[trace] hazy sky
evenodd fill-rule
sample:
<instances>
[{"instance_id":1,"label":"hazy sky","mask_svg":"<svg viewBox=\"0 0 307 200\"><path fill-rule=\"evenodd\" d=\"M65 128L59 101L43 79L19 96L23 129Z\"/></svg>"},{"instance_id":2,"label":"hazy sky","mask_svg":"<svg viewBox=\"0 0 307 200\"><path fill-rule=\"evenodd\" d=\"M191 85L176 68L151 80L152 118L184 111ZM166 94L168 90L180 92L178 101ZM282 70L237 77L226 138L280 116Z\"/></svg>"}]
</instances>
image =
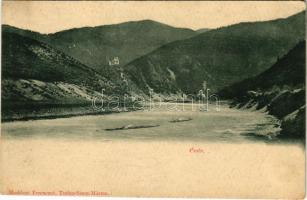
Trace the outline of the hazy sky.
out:
<instances>
[{"instance_id":1,"label":"hazy sky","mask_svg":"<svg viewBox=\"0 0 307 200\"><path fill-rule=\"evenodd\" d=\"M305 9L305 2L281 1L275 2L254 1L244 2L225 2L199 1L195 2L189 1L184 2L146 1L147 2L134 1L125 2L115 1L91 2L87 1L73 2L61 1L51 2L45 1L41 2L37 1L22 1L12 2L4 1L2 7L2 23L11 25L44 33L49 33L71 28L75 27L94 26L146 19L150 19L154 20L177 27L184 27L193 29L208 28L214 28L240 22L266 20L287 17Z\"/></svg>"}]
</instances>

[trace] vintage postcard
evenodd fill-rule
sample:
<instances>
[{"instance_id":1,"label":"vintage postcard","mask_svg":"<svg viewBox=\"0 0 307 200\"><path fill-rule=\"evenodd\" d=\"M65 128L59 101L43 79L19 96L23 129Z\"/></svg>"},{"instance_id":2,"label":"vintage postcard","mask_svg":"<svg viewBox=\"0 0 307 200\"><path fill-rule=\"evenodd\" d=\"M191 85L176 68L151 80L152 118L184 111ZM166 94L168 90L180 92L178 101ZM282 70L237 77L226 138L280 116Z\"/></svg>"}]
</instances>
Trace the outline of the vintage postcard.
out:
<instances>
[{"instance_id":1,"label":"vintage postcard","mask_svg":"<svg viewBox=\"0 0 307 200\"><path fill-rule=\"evenodd\" d=\"M3 195L122 197L253 198L301 199L305 197L305 80L306 75L305 54L305 2L301 1L2 1L1 80L1 150L0 190Z\"/></svg>"}]
</instances>

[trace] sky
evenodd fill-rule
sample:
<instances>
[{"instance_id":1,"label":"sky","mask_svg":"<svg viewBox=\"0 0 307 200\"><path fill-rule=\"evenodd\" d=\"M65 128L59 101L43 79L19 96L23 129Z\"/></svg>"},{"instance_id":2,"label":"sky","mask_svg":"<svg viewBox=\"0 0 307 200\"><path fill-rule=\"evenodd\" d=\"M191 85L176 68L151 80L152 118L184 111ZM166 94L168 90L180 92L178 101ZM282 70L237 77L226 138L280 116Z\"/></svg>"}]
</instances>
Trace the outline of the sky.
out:
<instances>
[{"instance_id":1,"label":"sky","mask_svg":"<svg viewBox=\"0 0 307 200\"><path fill-rule=\"evenodd\" d=\"M123 22L150 19L176 27L180 27L189 28L195 30L203 28L215 28L238 23L243 22L264 21L279 18L284 18L299 12L305 9L305 3L300 1L248 1L244 2L240 1L169 1L130 1L128 2L118 1L56 1L52 2L48 1L2 1L2 24L6 24L43 33L51 33L72 28L91 26L96 26L110 24L115 24Z\"/></svg>"}]
</instances>

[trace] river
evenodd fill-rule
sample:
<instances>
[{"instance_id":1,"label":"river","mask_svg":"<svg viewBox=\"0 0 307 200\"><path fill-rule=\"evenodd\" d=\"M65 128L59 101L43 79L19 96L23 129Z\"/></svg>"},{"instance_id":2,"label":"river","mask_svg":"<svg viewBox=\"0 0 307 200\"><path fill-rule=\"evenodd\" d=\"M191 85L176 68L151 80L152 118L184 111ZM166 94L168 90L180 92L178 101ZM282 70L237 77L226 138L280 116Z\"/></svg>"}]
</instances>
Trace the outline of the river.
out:
<instances>
[{"instance_id":1,"label":"river","mask_svg":"<svg viewBox=\"0 0 307 200\"><path fill-rule=\"evenodd\" d=\"M119 113L107 115L86 116L66 118L62 118L50 120L38 120L30 121L10 122L2 124L2 136L12 138L21 137L25 138L30 137L66 138L77 139L96 139L94 140L113 139L154 140L186 140L197 141L202 140L207 141L230 142L243 142L247 140L252 140L263 139L263 141L270 141L269 135L279 131L279 127L275 127L276 120L263 112L252 112L249 110L230 109L225 105L216 106L212 104L208 106L209 111L201 111L202 107L197 104L165 104L148 107L140 111ZM107 131L106 129L118 128L127 125L159 125L158 127L138 129ZM192 121L187 121L175 123L170 122L180 118L188 118Z\"/></svg>"}]
</instances>

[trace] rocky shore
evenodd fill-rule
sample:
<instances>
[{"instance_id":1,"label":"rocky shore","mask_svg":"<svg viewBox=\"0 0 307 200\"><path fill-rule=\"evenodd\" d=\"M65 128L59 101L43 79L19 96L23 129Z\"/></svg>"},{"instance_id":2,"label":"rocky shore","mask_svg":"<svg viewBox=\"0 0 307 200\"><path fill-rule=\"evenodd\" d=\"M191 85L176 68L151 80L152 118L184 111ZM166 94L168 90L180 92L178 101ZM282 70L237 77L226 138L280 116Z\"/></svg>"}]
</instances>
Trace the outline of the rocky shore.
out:
<instances>
[{"instance_id":1,"label":"rocky shore","mask_svg":"<svg viewBox=\"0 0 307 200\"><path fill-rule=\"evenodd\" d=\"M259 75L235 84L227 88L220 92L220 96L224 98L233 100L231 106L241 108L253 108L256 110L263 110L280 120L280 126L281 130L279 136L283 138L305 138L305 107L306 103L305 98L305 76L306 72L305 59L306 50L305 49L305 41L301 41L291 50L281 58L279 58L273 66Z\"/></svg>"},{"instance_id":2,"label":"rocky shore","mask_svg":"<svg viewBox=\"0 0 307 200\"><path fill-rule=\"evenodd\" d=\"M249 91L243 99L239 100L237 99L232 102L230 107L233 107L245 109L252 109L265 111L269 114L275 117L280 120L280 126L281 130L278 137L283 138L305 138L305 101L302 100L305 98L305 89L299 89L291 90L283 89L285 90L271 91L261 92Z\"/></svg>"}]
</instances>

